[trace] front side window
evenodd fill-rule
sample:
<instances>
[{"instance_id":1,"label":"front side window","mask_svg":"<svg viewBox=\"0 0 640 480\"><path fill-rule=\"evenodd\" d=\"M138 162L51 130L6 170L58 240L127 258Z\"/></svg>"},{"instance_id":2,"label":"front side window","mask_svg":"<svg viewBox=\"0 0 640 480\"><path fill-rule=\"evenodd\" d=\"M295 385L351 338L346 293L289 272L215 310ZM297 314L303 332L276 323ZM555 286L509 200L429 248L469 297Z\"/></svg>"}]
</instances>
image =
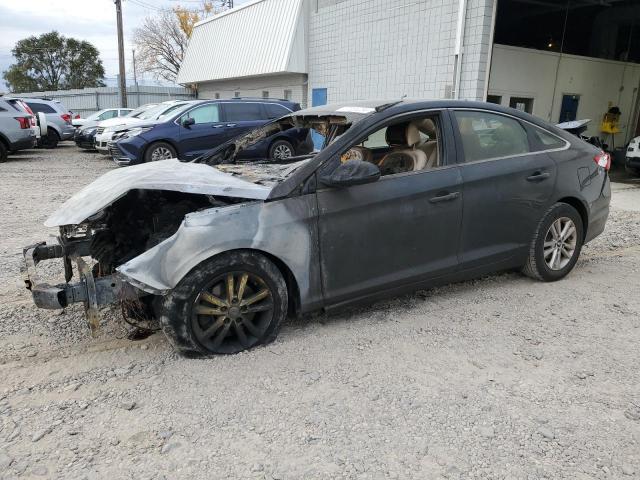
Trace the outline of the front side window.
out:
<instances>
[{"instance_id":1,"label":"front side window","mask_svg":"<svg viewBox=\"0 0 640 480\"><path fill-rule=\"evenodd\" d=\"M199 106L188 112L181 118L181 122L188 118L194 118L195 124L214 123L219 122L219 108L218 104L206 104L208 105Z\"/></svg>"},{"instance_id":2,"label":"front side window","mask_svg":"<svg viewBox=\"0 0 640 480\"><path fill-rule=\"evenodd\" d=\"M530 151L527 134L521 123L512 118L487 112L471 111L455 111L455 117L457 122L464 151L465 162L470 162L504 157L526 153Z\"/></svg>"},{"instance_id":3,"label":"front side window","mask_svg":"<svg viewBox=\"0 0 640 480\"><path fill-rule=\"evenodd\" d=\"M265 119L261 109L261 104L257 103L243 102L238 102L236 103L226 103L224 107L225 108L226 120L230 122L237 121L252 121Z\"/></svg>"},{"instance_id":4,"label":"front side window","mask_svg":"<svg viewBox=\"0 0 640 480\"><path fill-rule=\"evenodd\" d=\"M392 123L372 132L358 145L352 147L341 156L341 162L356 159L371 162L377 165L380 169L382 176L417 171L433 169L442 165L441 150L441 140L439 116L433 115Z\"/></svg>"}]
</instances>

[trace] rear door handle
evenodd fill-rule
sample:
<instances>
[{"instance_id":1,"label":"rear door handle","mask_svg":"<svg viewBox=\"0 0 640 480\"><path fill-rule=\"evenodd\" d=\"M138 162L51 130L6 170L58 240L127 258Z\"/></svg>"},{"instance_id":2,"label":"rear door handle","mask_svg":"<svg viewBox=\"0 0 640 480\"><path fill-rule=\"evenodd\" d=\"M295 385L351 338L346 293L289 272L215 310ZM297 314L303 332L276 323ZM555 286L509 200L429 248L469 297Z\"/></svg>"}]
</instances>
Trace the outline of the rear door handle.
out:
<instances>
[{"instance_id":1,"label":"rear door handle","mask_svg":"<svg viewBox=\"0 0 640 480\"><path fill-rule=\"evenodd\" d=\"M228 124L225 126L230 127L234 127L238 125L234 123L230 123L232 124Z\"/></svg>"},{"instance_id":2,"label":"rear door handle","mask_svg":"<svg viewBox=\"0 0 640 480\"><path fill-rule=\"evenodd\" d=\"M527 181L531 182L535 182L542 181L549 178L551 176L549 172L537 172L532 175L527 177Z\"/></svg>"},{"instance_id":3,"label":"rear door handle","mask_svg":"<svg viewBox=\"0 0 640 480\"><path fill-rule=\"evenodd\" d=\"M455 199L459 198L460 194L459 192L451 192L453 193L444 194L439 196L433 197L429 200L432 203L437 203L455 200Z\"/></svg>"}]
</instances>

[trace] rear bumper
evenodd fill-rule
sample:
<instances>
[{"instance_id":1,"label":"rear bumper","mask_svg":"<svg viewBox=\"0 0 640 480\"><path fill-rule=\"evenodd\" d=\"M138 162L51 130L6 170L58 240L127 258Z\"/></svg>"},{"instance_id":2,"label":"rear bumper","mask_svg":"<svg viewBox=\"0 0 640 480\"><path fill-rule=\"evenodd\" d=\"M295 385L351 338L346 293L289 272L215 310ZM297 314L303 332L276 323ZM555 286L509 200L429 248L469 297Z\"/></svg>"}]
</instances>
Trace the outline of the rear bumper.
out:
<instances>
[{"instance_id":1,"label":"rear bumper","mask_svg":"<svg viewBox=\"0 0 640 480\"><path fill-rule=\"evenodd\" d=\"M632 168L640 168L640 156L626 156L625 159L625 165Z\"/></svg>"},{"instance_id":2,"label":"rear bumper","mask_svg":"<svg viewBox=\"0 0 640 480\"><path fill-rule=\"evenodd\" d=\"M17 151L21 150L34 148L36 145L36 138L35 134L32 129L29 129L27 134L22 138L18 139L13 142L11 142L9 146L9 150L13 151Z\"/></svg>"},{"instance_id":3,"label":"rear bumper","mask_svg":"<svg viewBox=\"0 0 640 480\"><path fill-rule=\"evenodd\" d=\"M611 183L607 174L600 193L600 195L597 200L590 205L589 220L585 237L585 243L586 243L592 240L603 232L609 215L609 207L611 199Z\"/></svg>"}]
</instances>

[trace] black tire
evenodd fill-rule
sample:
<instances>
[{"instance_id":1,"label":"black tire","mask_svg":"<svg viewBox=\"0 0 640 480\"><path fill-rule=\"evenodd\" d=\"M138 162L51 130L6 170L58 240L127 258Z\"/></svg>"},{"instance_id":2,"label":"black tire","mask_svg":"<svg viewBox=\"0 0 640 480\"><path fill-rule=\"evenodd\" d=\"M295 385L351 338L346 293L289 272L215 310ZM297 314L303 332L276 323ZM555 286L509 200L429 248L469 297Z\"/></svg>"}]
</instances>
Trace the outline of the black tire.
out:
<instances>
[{"instance_id":1,"label":"black tire","mask_svg":"<svg viewBox=\"0 0 640 480\"><path fill-rule=\"evenodd\" d=\"M176 151L174 147L170 144L166 142L159 141L151 144L147 149L144 155L144 161L145 163L173 158L177 158ZM164 157L162 158L153 158L154 154L158 154L158 157Z\"/></svg>"},{"instance_id":2,"label":"black tire","mask_svg":"<svg viewBox=\"0 0 640 480\"><path fill-rule=\"evenodd\" d=\"M639 169L625 165L625 170L630 176L639 177L640 175L640 169Z\"/></svg>"},{"instance_id":3,"label":"black tire","mask_svg":"<svg viewBox=\"0 0 640 480\"><path fill-rule=\"evenodd\" d=\"M275 140L271 145L269 149L269 159L280 160L288 158L295 156L295 150L291 143L285 140Z\"/></svg>"},{"instance_id":4,"label":"black tire","mask_svg":"<svg viewBox=\"0 0 640 480\"><path fill-rule=\"evenodd\" d=\"M56 131L52 128L47 128L47 135L41 138L41 146L46 149L52 149L56 148L60 139Z\"/></svg>"},{"instance_id":5,"label":"black tire","mask_svg":"<svg viewBox=\"0 0 640 480\"><path fill-rule=\"evenodd\" d=\"M570 205L563 203L556 203L544 215L537 228L531 243L528 259L522 270L525 275L538 280L546 282L551 282L559 280L565 277L574 267L579 257L584 239L584 228L582 218L576 209ZM552 243L557 241L547 235L552 235L551 228L552 224L557 221L562 221L562 219L570 219L575 227L575 235L573 252L565 265L560 268L554 269L550 267L545 259L545 240ZM547 246L547 249L552 248L556 248Z\"/></svg>"},{"instance_id":6,"label":"black tire","mask_svg":"<svg viewBox=\"0 0 640 480\"><path fill-rule=\"evenodd\" d=\"M8 150L4 143L1 140L0 142L0 163L3 163L7 161L8 159Z\"/></svg>"},{"instance_id":7,"label":"black tire","mask_svg":"<svg viewBox=\"0 0 640 480\"><path fill-rule=\"evenodd\" d=\"M232 354L271 342L276 338L281 323L287 316L288 297L286 283L278 268L267 258L257 253L246 251L236 251L219 255L197 266L167 295L162 298L158 311L159 322L169 340L180 354L190 357L207 356L218 354ZM229 275L233 277L234 302L228 302L226 296L229 290L218 290L221 281L227 288ZM259 296L267 289L269 294L250 304L254 308L241 305ZM203 299L204 294L216 301L224 299L227 307ZM195 309L201 309L225 313L199 314ZM240 291L244 274L249 279L245 281L245 297ZM256 312L245 312L255 308ZM216 341L221 334L223 339Z\"/></svg>"}]
</instances>

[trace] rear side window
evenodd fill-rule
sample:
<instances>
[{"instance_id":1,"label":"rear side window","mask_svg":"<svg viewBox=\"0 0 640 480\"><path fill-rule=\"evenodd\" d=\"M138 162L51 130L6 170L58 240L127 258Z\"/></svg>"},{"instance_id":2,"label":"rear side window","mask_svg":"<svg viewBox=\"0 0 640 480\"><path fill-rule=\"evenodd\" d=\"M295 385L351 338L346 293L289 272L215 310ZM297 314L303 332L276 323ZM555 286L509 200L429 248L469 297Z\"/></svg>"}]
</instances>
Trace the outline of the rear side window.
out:
<instances>
[{"instance_id":1,"label":"rear side window","mask_svg":"<svg viewBox=\"0 0 640 480\"><path fill-rule=\"evenodd\" d=\"M55 109L54 109L50 106L47 104L42 103L30 102L26 101L27 104L31 109L34 113L46 113L44 114L52 113L56 113Z\"/></svg>"},{"instance_id":2,"label":"rear side window","mask_svg":"<svg viewBox=\"0 0 640 480\"><path fill-rule=\"evenodd\" d=\"M208 104L195 108L188 112L182 117L181 122L187 118L192 118L195 120L195 124L212 123L219 122L219 109L218 104Z\"/></svg>"},{"instance_id":3,"label":"rear side window","mask_svg":"<svg viewBox=\"0 0 640 480\"><path fill-rule=\"evenodd\" d=\"M292 112L282 106L277 104L265 104L266 111L269 119L274 119L279 118Z\"/></svg>"},{"instance_id":4,"label":"rear side window","mask_svg":"<svg viewBox=\"0 0 640 480\"><path fill-rule=\"evenodd\" d=\"M235 103L225 103L224 107L226 116L226 121L246 121L265 120L261 107L261 104L257 103L241 102Z\"/></svg>"},{"instance_id":5,"label":"rear side window","mask_svg":"<svg viewBox=\"0 0 640 480\"><path fill-rule=\"evenodd\" d=\"M455 114L464 150L465 162L469 162L511 156L531 152L526 131L518 121L512 118L487 112L469 111L456 111Z\"/></svg>"},{"instance_id":6,"label":"rear side window","mask_svg":"<svg viewBox=\"0 0 640 480\"><path fill-rule=\"evenodd\" d=\"M567 142L557 136L537 127L532 127L534 137L539 143L542 150L561 148L565 146Z\"/></svg>"}]
</instances>

